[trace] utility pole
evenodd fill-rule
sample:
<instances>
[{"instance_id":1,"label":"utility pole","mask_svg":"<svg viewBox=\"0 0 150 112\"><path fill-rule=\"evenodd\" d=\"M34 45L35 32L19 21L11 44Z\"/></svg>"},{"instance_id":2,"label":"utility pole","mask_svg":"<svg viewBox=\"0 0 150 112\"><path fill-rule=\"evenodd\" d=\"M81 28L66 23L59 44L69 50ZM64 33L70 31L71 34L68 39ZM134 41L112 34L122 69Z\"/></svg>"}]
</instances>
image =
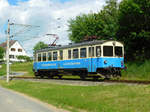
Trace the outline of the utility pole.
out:
<instances>
[{"instance_id":1,"label":"utility pole","mask_svg":"<svg viewBox=\"0 0 150 112\"><path fill-rule=\"evenodd\" d=\"M7 54L6 57L7 55L7 68L6 66L7 70L6 68L7 74L7 84L9 81L9 46L10 32L10 23L8 19L8 23L7 36L7 52L6 50Z\"/></svg>"}]
</instances>

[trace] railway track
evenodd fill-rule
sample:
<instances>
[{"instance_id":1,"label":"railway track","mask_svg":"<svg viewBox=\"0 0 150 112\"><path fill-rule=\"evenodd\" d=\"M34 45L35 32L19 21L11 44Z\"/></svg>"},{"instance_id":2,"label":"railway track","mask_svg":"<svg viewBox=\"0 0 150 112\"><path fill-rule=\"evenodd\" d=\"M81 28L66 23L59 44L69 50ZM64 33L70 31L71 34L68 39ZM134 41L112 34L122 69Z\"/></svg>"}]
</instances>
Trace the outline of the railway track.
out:
<instances>
[{"instance_id":1,"label":"railway track","mask_svg":"<svg viewBox=\"0 0 150 112\"><path fill-rule=\"evenodd\" d=\"M91 82L98 82L113 83L120 83L133 84L137 84L150 85L150 81L144 80L143 81L137 80L95 80L97 81L90 79L82 80L80 79L68 78L56 79L58 78L52 79L45 78L43 79L44 78L40 79L42 78L30 77L25 76L27 77L16 76L10 77L13 79L11 80L16 79L25 79L26 80L27 79L36 80L34 81L39 80L37 81L41 80L44 81L45 80L50 81L54 80L52 81L58 81L56 82L63 81L71 81L71 82L75 81L73 82L77 81L88 82L86 83Z\"/></svg>"}]
</instances>

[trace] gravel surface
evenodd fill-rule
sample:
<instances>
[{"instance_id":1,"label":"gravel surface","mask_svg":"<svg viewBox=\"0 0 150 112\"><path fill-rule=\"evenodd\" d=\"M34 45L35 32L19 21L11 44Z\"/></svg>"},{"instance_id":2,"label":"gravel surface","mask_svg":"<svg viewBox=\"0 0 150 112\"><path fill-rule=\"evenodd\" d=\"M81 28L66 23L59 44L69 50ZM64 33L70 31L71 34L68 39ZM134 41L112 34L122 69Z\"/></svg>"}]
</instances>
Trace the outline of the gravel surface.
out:
<instances>
[{"instance_id":1,"label":"gravel surface","mask_svg":"<svg viewBox=\"0 0 150 112\"><path fill-rule=\"evenodd\" d=\"M19 93L0 87L0 112L68 112L66 111L57 109L54 107L48 104L44 103L41 102L37 100Z\"/></svg>"},{"instance_id":2,"label":"gravel surface","mask_svg":"<svg viewBox=\"0 0 150 112\"><path fill-rule=\"evenodd\" d=\"M13 78L12 80L22 80L36 82L42 82L46 83L59 84L65 85L80 86L92 86L103 85L107 85L118 84L120 83L109 83L98 80L100 81L98 81L84 80L86 81L74 79L19 79L15 78L17 79Z\"/></svg>"}]
</instances>

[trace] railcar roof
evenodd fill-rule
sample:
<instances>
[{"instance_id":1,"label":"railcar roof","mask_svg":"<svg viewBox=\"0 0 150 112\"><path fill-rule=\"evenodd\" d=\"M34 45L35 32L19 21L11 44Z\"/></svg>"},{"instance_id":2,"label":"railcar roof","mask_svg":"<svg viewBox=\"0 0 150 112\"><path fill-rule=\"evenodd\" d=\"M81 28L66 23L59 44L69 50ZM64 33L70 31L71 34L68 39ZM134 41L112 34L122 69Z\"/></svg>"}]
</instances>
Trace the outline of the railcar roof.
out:
<instances>
[{"instance_id":1,"label":"railcar roof","mask_svg":"<svg viewBox=\"0 0 150 112\"><path fill-rule=\"evenodd\" d=\"M108 41L109 40L93 40L95 41L90 41L79 43L73 43L70 45L54 46L52 46L39 50L35 51L37 52L42 52L54 50L58 50L62 49L71 48L82 46L91 45L102 44ZM112 41L113 41L113 40L112 39Z\"/></svg>"}]
</instances>

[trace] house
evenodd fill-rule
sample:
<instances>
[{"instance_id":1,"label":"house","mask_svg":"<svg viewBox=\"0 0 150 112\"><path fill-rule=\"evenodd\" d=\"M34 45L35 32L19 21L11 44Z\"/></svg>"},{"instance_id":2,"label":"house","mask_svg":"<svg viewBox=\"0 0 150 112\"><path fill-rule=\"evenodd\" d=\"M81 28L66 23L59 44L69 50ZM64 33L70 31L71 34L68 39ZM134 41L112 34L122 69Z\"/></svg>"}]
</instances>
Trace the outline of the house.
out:
<instances>
[{"instance_id":1,"label":"house","mask_svg":"<svg viewBox=\"0 0 150 112\"><path fill-rule=\"evenodd\" d=\"M26 52L19 42L16 40L10 40L9 47L10 45L9 52L9 57L11 62L25 61L26 60L21 60L17 59L17 56L28 56ZM7 42L3 42L5 43L1 43L0 46L1 48L2 46L5 50L6 52L7 46ZM6 53L5 51L4 60L6 60Z\"/></svg>"}]
</instances>

